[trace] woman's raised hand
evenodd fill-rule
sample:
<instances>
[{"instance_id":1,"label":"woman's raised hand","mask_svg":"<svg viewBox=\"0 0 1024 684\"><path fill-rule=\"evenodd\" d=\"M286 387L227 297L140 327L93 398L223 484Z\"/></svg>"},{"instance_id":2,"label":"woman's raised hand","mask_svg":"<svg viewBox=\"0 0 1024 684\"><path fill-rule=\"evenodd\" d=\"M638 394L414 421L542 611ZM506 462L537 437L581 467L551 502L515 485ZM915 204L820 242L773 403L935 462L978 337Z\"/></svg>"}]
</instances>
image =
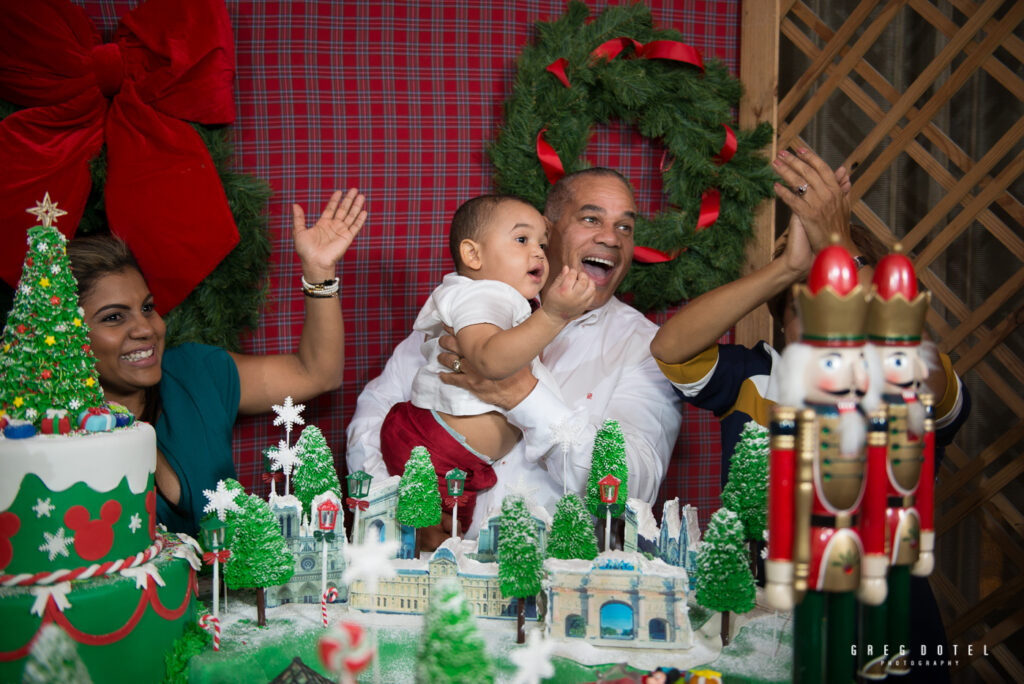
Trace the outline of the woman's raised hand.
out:
<instances>
[{"instance_id":1,"label":"woman's raised hand","mask_svg":"<svg viewBox=\"0 0 1024 684\"><path fill-rule=\"evenodd\" d=\"M335 276L337 265L366 221L367 213L364 208L365 198L356 188L351 188L343 195L340 190L333 193L322 214L313 226L307 227L304 211L300 205L292 204L293 222L293 237L295 249L303 264L303 271L308 280L326 280Z\"/></svg>"}]
</instances>

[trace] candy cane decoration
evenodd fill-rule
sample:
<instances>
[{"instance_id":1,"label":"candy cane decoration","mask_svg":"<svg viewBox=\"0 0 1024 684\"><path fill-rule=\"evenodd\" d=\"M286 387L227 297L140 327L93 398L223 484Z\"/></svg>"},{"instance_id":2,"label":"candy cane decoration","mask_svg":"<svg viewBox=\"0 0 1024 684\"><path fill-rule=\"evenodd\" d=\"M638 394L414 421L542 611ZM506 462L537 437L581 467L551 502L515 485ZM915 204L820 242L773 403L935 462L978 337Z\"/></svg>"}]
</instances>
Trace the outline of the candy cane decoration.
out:
<instances>
[{"instance_id":1,"label":"candy cane decoration","mask_svg":"<svg viewBox=\"0 0 1024 684\"><path fill-rule=\"evenodd\" d=\"M319 654L322 664L337 675L341 684L350 684L355 682L355 676L366 668L374 658L375 650L362 626L353 622L341 622L320 638L319 645Z\"/></svg>"},{"instance_id":2,"label":"candy cane decoration","mask_svg":"<svg viewBox=\"0 0 1024 684\"><path fill-rule=\"evenodd\" d=\"M336 601L338 597L338 592L335 587L331 587L322 593L322 598L321 602L323 625L325 628L328 626L327 613L326 607L327 603Z\"/></svg>"},{"instance_id":3,"label":"candy cane decoration","mask_svg":"<svg viewBox=\"0 0 1024 684\"><path fill-rule=\"evenodd\" d=\"M199 619L199 626L206 631L212 632L213 638L213 651L219 651L220 643L220 631L221 631L219 618L209 613L204 613Z\"/></svg>"}]
</instances>

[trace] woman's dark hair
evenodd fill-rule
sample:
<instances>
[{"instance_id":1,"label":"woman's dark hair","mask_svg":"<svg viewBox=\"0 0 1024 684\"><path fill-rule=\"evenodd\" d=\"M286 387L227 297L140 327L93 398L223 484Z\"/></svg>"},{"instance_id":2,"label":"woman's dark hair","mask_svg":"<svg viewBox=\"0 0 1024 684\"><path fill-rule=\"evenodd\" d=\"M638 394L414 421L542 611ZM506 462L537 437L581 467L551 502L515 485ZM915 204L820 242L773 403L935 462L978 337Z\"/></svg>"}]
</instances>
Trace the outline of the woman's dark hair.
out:
<instances>
[{"instance_id":1,"label":"woman's dark hair","mask_svg":"<svg viewBox=\"0 0 1024 684\"><path fill-rule=\"evenodd\" d=\"M67 243L67 252L73 274L78 282L79 298L83 298L91 292L97 280L104 276L130 269L143 273L135 258L125 242L117 236L110 234L76 237Z\"/></svg>"},{"instance_id":2,"label":"woman's dark hair","mask_svg":"<svg viewBox=\"0 0 1024 684\"><path fill-rule=\"evenodd\" d=\"M86 297L102 277L132 269L142 274L141 268L125 242L117 236L110 234L76 237L67 243L67 252L72 272L78 283L79 300ZM146 388L143 413L138 419L155 424L160 411L160 401L159 386Z\"/></svg>"}]
</instances>

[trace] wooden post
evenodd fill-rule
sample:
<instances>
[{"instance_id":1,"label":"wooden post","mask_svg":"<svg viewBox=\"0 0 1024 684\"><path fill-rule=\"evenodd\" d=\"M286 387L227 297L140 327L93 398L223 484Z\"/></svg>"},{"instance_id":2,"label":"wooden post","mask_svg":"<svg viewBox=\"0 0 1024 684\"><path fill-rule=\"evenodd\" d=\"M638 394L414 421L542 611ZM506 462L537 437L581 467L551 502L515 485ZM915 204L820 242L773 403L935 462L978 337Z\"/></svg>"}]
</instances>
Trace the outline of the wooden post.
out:
<instances>
[{"instance_id":1,"label":"wooden post","mask_svg":"<svg viewBox=\"0 0 1024 684\"><path fill-rule=\"evenodd\" d=\"M739 108L739 124L741 128L750 128L766 120L778 131L778 76L780 11L779 0L759 0L742 4L740 63L740 79L746 89ZM775 201L765 201L756 209L753 227L754 235L747 247L744 274L757 270L770 261L775 237ZM760 340L771 341L772 321L766 306L757 308L738 322L735 327L735 339L737 343L752 346ZM766 153L773 159L777 151L774 141Z\"/></svg>"}]
</instances>

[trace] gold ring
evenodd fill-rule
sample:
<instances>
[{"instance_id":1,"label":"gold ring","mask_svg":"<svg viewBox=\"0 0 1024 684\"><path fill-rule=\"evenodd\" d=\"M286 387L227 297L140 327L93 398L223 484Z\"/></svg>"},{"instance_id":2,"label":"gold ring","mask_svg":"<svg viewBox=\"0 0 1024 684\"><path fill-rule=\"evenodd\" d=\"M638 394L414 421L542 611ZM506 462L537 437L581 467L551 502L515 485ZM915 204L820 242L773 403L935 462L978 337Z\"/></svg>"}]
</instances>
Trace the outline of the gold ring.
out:
<instances>
[{"instance_id":1,"label":"gold ring","mask_svg":"<svg viewBox=\"0 0 1024 684\"><path fill-rule=\"evenodd\" d=\"M453 362L452 368L453 372L457 373L461 373L461 360L462 359L458 358Z\"/></svg>"}]
</instances>

